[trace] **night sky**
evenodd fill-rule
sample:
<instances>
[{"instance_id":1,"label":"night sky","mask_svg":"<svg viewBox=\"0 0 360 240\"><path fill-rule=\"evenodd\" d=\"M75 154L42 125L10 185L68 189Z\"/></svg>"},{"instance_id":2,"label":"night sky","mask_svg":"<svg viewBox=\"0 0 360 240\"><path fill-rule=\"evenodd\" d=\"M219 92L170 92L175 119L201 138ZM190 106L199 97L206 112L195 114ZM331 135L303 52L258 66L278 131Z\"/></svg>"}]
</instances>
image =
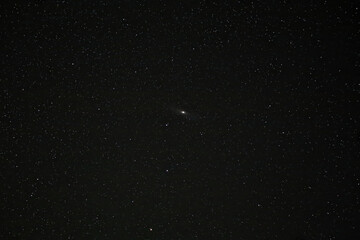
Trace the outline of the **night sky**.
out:
<instances>
[{"instance_id":1,"label":"night sky","mask_svg":"<svg viewBox=\"0 0 360 240\"><path fill-rule=\"evenodd\" d=\"M0 121L0 239L44 239L221 240L292 239L307 240L360 239L360 114L359 9L355 1L339 1L335 4L325 1L135 1L48 1L0 2L1 47L0 96L1 108Z\"/></svg>"}]
</instances>

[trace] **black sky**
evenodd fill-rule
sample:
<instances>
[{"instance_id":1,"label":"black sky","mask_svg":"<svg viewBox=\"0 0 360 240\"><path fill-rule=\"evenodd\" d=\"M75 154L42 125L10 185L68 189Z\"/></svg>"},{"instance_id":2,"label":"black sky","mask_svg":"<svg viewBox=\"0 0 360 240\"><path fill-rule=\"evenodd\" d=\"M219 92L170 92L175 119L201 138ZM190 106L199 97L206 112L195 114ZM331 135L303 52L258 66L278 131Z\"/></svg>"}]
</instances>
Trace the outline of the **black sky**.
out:
<instances>
[{"instance_id":1,"label":"black sky","mask_svg":"<svg viewBox=\"0 0 360 240\"><path fill-rule=\"evenodd\" d=\"M359 9L355 1L341 1L336 4L324 1L78 1L28 1L24 3L1 3L1 88L0 203L1 239L251 239L355 239L360 236L359 224L359 167L360 132L359 127Z\"/></svg>"}]
</instances>

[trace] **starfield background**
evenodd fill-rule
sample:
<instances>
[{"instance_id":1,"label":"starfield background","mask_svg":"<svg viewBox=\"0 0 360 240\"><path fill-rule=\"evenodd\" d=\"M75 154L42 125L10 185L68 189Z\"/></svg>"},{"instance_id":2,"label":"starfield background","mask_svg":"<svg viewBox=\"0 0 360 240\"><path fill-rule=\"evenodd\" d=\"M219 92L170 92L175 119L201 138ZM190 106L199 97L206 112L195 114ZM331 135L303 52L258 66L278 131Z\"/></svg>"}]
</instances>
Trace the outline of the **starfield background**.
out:
<instances>
[{"instance_id":1,"label":"starfield background","mask_svg":"<svg viewBox=\"0 0 360 240\"><path fill-rule=\"evenodd\" d=\"M359 106L359 9L355 1L199 1L49 1L0 2L1 38L1 61L0 230L0 239L199 239L203 240L274 239L356 239L360 236L359 221L360 155Z\"/></svg>"}]
</instances>

